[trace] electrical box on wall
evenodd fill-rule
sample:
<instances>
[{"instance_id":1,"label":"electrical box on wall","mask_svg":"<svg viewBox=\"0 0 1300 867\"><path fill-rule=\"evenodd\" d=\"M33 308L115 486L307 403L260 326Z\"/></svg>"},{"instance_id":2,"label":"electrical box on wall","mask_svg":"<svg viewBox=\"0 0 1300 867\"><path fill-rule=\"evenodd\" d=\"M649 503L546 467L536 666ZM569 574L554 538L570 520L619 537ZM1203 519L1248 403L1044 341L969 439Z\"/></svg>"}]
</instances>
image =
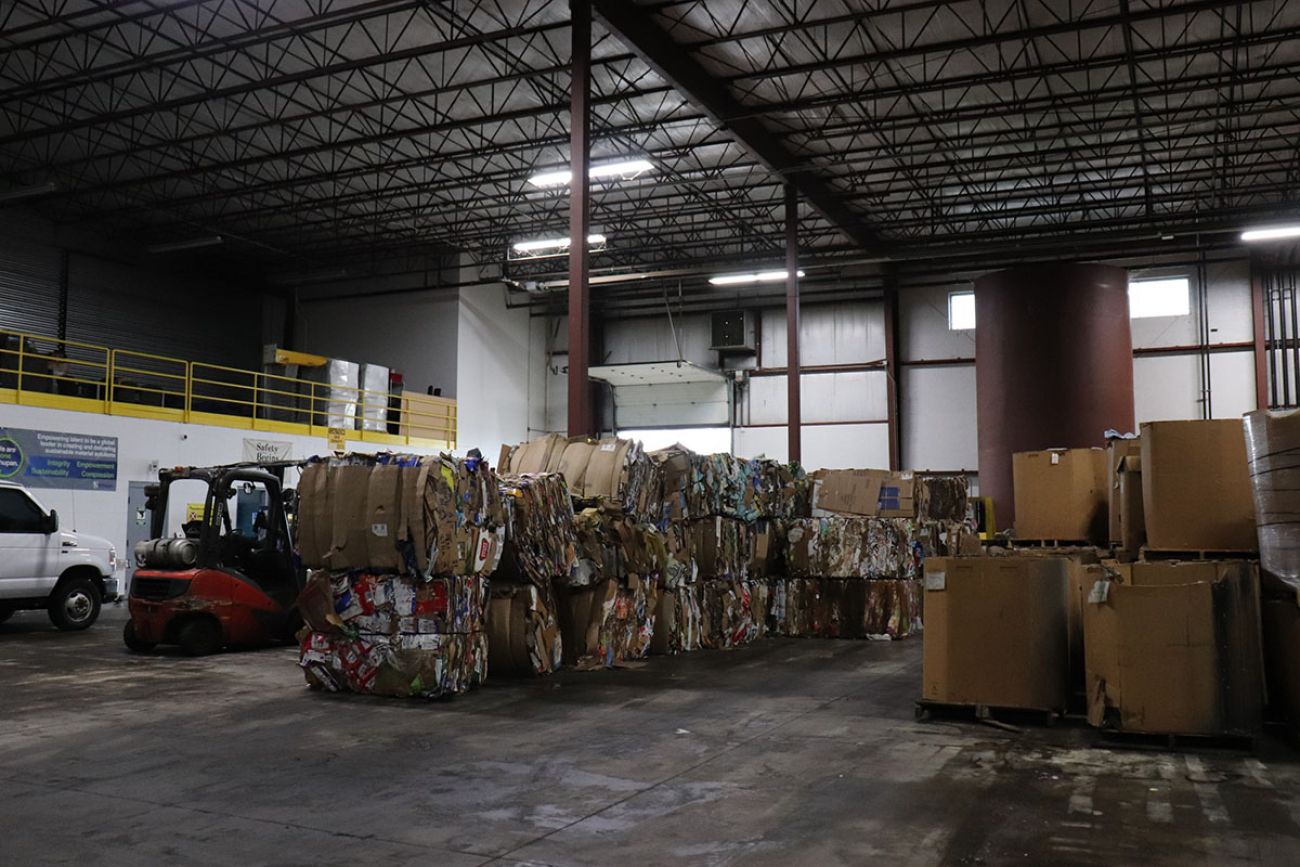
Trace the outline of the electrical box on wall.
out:
<instances>
[{"instance_id":1,"label":"electrical box on wall","mask_svg":"<svg viewBox=\"0 0 1300 867\"><path fill-rule=\"evenodd\" d=\"M745 353L753 353L756 347L755 340L754 316L752 312L743 310L732 310L713 313L711 319L711 349L722 352Z\"/></svg>"}]
</instances>

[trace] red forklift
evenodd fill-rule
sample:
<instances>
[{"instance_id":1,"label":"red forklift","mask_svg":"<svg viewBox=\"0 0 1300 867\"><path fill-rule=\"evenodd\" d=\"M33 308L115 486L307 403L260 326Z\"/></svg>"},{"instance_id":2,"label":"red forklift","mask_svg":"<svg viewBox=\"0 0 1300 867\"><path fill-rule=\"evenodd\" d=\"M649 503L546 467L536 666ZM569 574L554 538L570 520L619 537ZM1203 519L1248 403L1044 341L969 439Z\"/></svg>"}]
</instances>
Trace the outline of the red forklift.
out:
<instances>
[{"instance_id":1,"label":"red forklift","mask_svg":"<svg viewBox=\"0 0 1300 867\"><path fill-rule=\"evenodd\" d=\"M147 489L152 539L138 544L134 552L137 568L131 580L128 603L130 615L122 637L129 650L147 653L160 644L177 644L186 655L200 656L226 649L249 649L291 640L300 622L295 602L306 577L294 552L291 524L296 492L284 490L284 470L297 462L249 463L205 468L181 467L159 471L160 483ZM173 487L182 482L197 482L206 487L201 514L184 502L196 494L178 496ZM183 535L168 537L169 513L189 509L182 526ZM181 489L203 490L190 483Z\"/></svg>"}]
</instances>

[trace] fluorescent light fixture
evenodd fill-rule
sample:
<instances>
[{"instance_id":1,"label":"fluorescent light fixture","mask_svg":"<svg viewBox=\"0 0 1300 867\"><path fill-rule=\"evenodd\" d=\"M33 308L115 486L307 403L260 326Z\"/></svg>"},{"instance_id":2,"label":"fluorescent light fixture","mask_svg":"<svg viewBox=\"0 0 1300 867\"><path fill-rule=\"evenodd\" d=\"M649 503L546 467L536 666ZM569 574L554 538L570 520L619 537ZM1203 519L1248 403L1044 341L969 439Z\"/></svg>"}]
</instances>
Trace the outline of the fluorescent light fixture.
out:
<instances>
[{"instance_id":1,"label":"fluorescent light fixture","mask_svg":"<svg viewBox=\"0 0 1300 867\"><path fill-rule=\"evenodd\" d=\"M632 159L595 165L589 167L589 179L597 179L611 177L630 177L651 170L654 164L645 159ZM572 170L565 169L540 173L529 178L528 183L537 187L565 186L571 182Z\"/></svg>"},{"instance_id":2,"label":"fluorescent light fixture","mask_svg":"<svg viewBox=\"0 0 1300 867\"><path fill-rule=\"evenodd\" d=\"M1240 241L1247 242L1264 241L1300 237L1300 225L1289 225L1246 230L1241 234Z\"/></svg>"},{"instance_id":3,"label":"fluorescent light fixture","mask_svg":"<svg viewBox=\"0 0 1300 867\"><path fill-rule=\"evenodd\" d=\"M569 237L518 242L512 245L512 250L517 253L534 253L547 250L555 250L569 248L571 241ZM607 238L602 234L591 234L587 236L588 246L596 246L607 243Z\"/></svg>"},{"instance_id":4,"label":"fluorescent light fixture","mask_svg":"<svg viewBox=\"0 0 1300 867\"><path fill-rule=\"evenodd\" d=\"M771 271L721 275L709 278L709 283L717 286L786 281L789 272L785 270ZM806 275L801 269L795 273L798 278L802 278Z\"/></svg>"},{"instance_id":5,"label":"fluorescent light fixture","mask_svg":"<svg viewBox=\"0 0 1300 867\"><path fill-rule=\"evenodd\" d=\"M158 244L147 247L146 251L153 254L175 252L220 245L224 242L224 237L220 235L213 235L166 243Z\"/></svg>"},{"instance_id":6,"label":"fluorescent light fixture","mask_svg":"<svg viewBox=\"0 0 1300 867\"><path fill-rule=\"evenodd\" d=\"M16 201L55 192L58 188L57 184L53 181L40 184L11 188L0 193L0 202Z\"/></svg>"}]
</instances>

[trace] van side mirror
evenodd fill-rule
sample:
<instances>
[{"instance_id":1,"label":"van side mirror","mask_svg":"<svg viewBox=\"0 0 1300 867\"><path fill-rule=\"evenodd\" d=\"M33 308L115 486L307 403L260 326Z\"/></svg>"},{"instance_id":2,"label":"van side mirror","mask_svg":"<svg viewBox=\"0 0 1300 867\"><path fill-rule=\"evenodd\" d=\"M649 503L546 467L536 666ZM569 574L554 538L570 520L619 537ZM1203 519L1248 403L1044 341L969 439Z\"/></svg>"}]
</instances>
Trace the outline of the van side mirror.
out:
<instances>
[{"instance_id":1,"label":"van side mirror","mask_svg":"<svg viewBox=\"0 0 1300 867\"><path fill-rule=\"evenodd\" d=\"M48 535L58 532L59 528L59 522L57 510L52 509L45 518L44 532Z\"/></svg>"}]
</instances>

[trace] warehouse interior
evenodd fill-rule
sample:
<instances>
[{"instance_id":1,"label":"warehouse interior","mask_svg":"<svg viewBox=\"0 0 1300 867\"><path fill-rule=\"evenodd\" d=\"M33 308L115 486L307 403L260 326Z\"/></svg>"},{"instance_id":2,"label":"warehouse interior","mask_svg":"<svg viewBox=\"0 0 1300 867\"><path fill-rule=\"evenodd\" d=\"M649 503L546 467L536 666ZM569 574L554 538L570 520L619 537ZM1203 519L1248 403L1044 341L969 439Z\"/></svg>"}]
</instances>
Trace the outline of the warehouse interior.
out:
<instances>
[{"instance_id":1,"label":"warehouse interior","mask_svg":"<svg viewBox=\"0 0 1300 867\"><path fill-rule=\"evenodd\" d=\"M1300 864L1300 387L1300 3L1293 0L371 0L15 0L0 6L0 765L6 786L0 862L140 863L744 864Z\"/></svg>"}]
</instances>

